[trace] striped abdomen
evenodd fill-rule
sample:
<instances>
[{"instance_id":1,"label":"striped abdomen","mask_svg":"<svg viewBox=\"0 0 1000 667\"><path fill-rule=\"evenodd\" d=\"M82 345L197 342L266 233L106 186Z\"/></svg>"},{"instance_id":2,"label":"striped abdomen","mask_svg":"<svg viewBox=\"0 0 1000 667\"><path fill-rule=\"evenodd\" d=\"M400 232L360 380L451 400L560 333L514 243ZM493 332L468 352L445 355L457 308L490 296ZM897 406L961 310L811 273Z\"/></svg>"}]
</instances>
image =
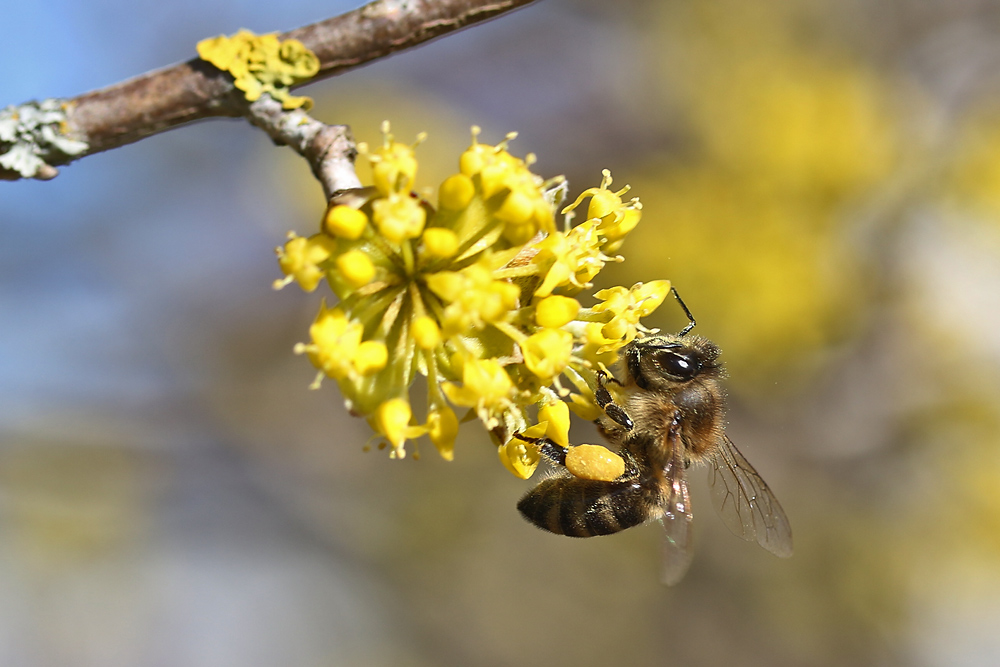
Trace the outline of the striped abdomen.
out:
<instances>
[{"instance_id":1,"label":"striped abdomen","mask_svg":"<svg viewBox=\"0 0 1000 667\"><path fill-rule=\"evenodd\" d=\"M541 528L557 534L576 537L586 537L611 534L639 524L659 515L660 507L655 498L656 494L636 481L617 481L613 482L580 479L572 476L559 476L544 480L522 498L518 504L518 509L526 519Z\"/></svg>"}]
</instances>

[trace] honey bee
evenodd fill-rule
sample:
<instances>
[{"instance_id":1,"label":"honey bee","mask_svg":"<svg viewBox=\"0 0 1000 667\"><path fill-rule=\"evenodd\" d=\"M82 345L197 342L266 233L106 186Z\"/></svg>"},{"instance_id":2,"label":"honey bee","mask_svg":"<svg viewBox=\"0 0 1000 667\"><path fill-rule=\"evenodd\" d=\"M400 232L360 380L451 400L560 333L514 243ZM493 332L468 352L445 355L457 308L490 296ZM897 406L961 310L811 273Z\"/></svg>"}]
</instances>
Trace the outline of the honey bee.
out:
<instances>
[{"instance_id":1,"label":"honey bee","mask_svg":"<svg viewBox=\"0 0 1000 667\"><path fill-rule=\"evenodd\" d=\"M552 533L576 537L588 537L610 534L659 518L665 529L663 582L671 585L681 580L692 558L691 520L693 516L686 472L691 463L708 463L710 487L715 508L729 529L744 540L754 540L779 558L792 555L791 529L787 517L770 489L725 433L724 414L723 368L718 347L704 337L688 334L696 323L676 291L672 292L690 321L681 332L671 335L653 335L632 341L621 350L618 361L625 378L621 381L600 372L595 397L605 414L595 422L626 463L624 472L610 481L577 478L566 469L567 449L545 438L532 440L557 470L522 497L517 508L528 521ZM606 384L619 384L625 405L615 403Z\"/></svg>"}]
</instances>

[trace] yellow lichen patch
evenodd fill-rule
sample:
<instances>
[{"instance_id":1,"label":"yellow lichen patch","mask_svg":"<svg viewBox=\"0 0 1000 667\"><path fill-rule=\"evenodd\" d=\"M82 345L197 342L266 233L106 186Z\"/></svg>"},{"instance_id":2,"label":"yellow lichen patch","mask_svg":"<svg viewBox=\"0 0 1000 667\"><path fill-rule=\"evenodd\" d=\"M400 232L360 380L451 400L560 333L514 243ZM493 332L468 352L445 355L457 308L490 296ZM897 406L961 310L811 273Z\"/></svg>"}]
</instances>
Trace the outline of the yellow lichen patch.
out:
<instances>
[{"instance_id":1,"label":"yellow lichen patch","mask_svg":"<svg viewBox=\"0 0 1000 667\"><path fill-rule=\"evenodd\" d=\"M265 92L281 102L284 109L311 108L313 102L307 97L297 97L290 94L291 86L311 79L320 69L319 59L299 41L292 39L279 41L276 34L256 35L250 31L241 30L232 36L219 36L203 40L196 45L199 56L222 70L229 72L234 78L234 85L244 92L247 100L255 101Z\"/></svg>"},{"instance_id":2,"label":"yellow lichen patch","mask_svg":"<svg viewBox=\"0 0 1000 667\"><path fill-rule=\"evenodd\" d=\"M617 454L602 446L586 444L570 448L566 456L566 467L570 473L579 478L583 479L605 481L612 481L623 475L625 468L624 460Z\"/></svg>"}]
</instances>

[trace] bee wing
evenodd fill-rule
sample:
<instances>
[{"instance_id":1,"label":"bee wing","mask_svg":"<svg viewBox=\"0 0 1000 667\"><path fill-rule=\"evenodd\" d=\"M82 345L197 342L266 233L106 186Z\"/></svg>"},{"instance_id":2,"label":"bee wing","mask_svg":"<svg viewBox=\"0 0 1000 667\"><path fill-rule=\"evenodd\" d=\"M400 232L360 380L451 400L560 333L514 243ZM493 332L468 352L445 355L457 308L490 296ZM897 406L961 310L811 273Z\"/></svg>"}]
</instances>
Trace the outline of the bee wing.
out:
<instances>
[{"instance_id":1,"label":"bee wing","mask_svg":"<svg viewBox=\"0 0 1000 667\"><path fill-rule=\"evenodd\" d=\"M736 448L728 436L723 435L712 461L709 480L714 506L729 529L736 535L746 540L754 539L764 548L779 557L788 557L792 555L792 538L790 524L781 506L767 485L751 465Z\"/></svg>"},{"instance_id":2,"label":"bee wing","mask_svg":"<svg viewBox=\"0 0 1000 667\"><path fill-rule=\"evenodd\" d=\"M667 585L673 585L680 581L689 567L693 554L693 547L691 526L693 515L691 509L690 495L686 477L682 443L678 433L673 433L667 436L672 456L665 469L665 477L668 487L661 520L665 529L665 537L663 555L662 582Z\"/></svg>"}]
</instances>

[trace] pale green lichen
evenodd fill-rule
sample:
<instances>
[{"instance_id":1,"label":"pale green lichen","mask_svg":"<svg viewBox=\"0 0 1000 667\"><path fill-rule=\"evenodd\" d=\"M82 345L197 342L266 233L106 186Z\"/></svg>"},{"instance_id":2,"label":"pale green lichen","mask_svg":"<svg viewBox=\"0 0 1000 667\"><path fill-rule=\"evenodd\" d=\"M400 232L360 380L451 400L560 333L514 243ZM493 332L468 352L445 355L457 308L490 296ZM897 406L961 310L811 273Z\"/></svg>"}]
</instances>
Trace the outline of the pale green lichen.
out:
<instances>
[{"instance_id":1,"label":"pale green lichen","mask_svg":"<svg viewBox=\"0 0 1000 667\"><path fill-rule=\"evenodd\" d=\"M22 177L31 178L38 176L50 162L64 162L69 158L85 152L89 147L87 143L66 136L67 102L51 98L40 102L33 101L17 106L8 106L0 111L0 167L19 173Z\"/></svg>"},{"instance_id":2,"label":"pale green lichen","mask_svg":"<svg viewBox=\"0 0 1000 667\"><path fill-rule=\"evenodd\" d=\"M256 101L264 92L281 102L284 109L293 109L303 107L307 110L312 107L312 100L307 97L290 95L290 87L311 79L319 70L319 58L298 40L290 39L280 42L276 34L256 35L248 30L241 30L230 37L223 35L203 40L196 45L199 56L220 69L229 72L234 78L234 86L243 91L248 101Z\"/></svg>"}]
</instances>

